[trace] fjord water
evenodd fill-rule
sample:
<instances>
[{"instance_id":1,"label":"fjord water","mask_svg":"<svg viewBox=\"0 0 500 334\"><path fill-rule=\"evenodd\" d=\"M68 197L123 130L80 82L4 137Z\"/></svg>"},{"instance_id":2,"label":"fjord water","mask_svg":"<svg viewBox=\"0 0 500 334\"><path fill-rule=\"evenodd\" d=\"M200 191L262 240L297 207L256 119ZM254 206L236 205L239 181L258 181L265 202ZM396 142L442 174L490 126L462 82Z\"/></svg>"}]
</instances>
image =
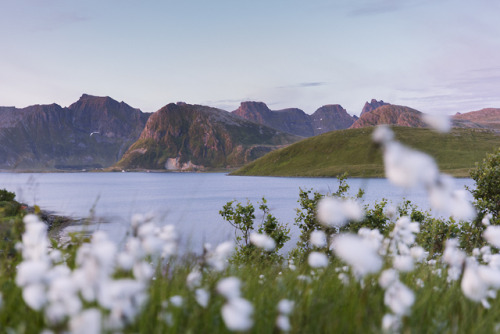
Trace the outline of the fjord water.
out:
<instances>
[{"instance_id":1,"label":"fjord water","mask_svg":"<svg viewBox=\"0 0 500 334\"><path fill-rule=\"evenodd\" d=\"M100 223L86 228L106 230L116 242L122 242L128 229L131 216L136 213L153 213L158 224L174 224L181 236L181 243L190 250L200 252L205 241L213 244L232 239L234 235L234 229L222 219L218 212L227 201L236 200L246 203L249 199L256 208L257 223L262 220L257 203L264 195L272 212L280 222L288 223L293 233L291 244L295 243L298 233L293 223L298 203L299 189L313 189L322 193L335 192L338 186L338 180L334 178L304 178L228 176L222 173L0 173L0 189L5 188L16 193L18 200L31 205L37 204L42 208L63 215L79 218L88 217L92 214ZM365 190L364 203L369 204L384 198L396 206L405 198L410 200L421 208L428 209L429 205L423 188L407 190L393 186L385 179L355 179L348 179L351 194L355 195L360 187ZM456 189L462 189L466 186L473 187L474 181L470 179L456 179Z\"/></svg>"}]
</instances>

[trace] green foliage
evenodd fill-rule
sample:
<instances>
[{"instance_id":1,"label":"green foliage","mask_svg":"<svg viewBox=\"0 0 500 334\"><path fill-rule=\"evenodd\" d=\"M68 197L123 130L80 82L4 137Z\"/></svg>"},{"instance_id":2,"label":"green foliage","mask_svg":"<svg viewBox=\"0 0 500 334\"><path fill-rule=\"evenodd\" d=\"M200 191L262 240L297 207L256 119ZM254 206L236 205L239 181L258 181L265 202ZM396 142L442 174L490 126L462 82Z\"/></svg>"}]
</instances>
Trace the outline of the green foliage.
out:
<instances>
[{"instance_id":1,"label":"green foliage","mask_svg":"<svg viewBox=\"0 0 500 334\"><path fill-rule=\"evenodd\" d=\"M372 128L362 128L334 131L305 139L282 149L274 151L234 172L235 175L299 176L327 176L334 177L347 171L350 176L361 177L384 177L384 170L381 152L375 148L371 139ZM453 129L449 134L442 134L423 128L393 127L396 138L403 143L433 156L442 171L452 175L466 177L474 166L475 162L481 160L485 154L496 150L499 142L499 136L493 132L470 129Z\"/></svg>"},{"instance_id":2,"label":"green foliage","mask_svg":"<svg viewBox=\"0 0 500 334\"><path fill-rule=\"evenodd\" d=\"M488 212L493 213L493 219L497 224L499 223L500 203L500 148L494 153L488 154L481 164L477 164L476 168L470 172L470 176L476 183L475 189L470 190L475 200L475 205L479 212L484 214Z\"/></svg>"},{"instance_id":3,"label":"green foliage","mask_svg":"<svg viewBox=\"0 0 500 334\"><path fill-rule=\"evenodd\" d=\"M290 230L287 226L282 224L271 214L265 198L262 198L259 208L263 213L263 218L262 222L258 228L258 232L265 234L273 239L277 246L271 251L265 251L258 248L249 242L250 233L255 230L254 224L255 216L255 209L252 203L248 200L246 205L242 205L241 203L234 200L226 203L219 212L223 219L235 228L235 237L238 249L232 260L239 262L248 262L257 258L276 261L282 257L277 253L290 238Z\"/></svg>"},{"instance_id":4,"label":"green foliage","mask_svg":"<svg viewBox=\"0 0 500 334\"><path fill-rule=\"evenodd\" d=\"M15 193L7 191L6 189L0 189L0 202L5 201L13 201L16 195L15 194Z\"/></svg>"}]
</instances>

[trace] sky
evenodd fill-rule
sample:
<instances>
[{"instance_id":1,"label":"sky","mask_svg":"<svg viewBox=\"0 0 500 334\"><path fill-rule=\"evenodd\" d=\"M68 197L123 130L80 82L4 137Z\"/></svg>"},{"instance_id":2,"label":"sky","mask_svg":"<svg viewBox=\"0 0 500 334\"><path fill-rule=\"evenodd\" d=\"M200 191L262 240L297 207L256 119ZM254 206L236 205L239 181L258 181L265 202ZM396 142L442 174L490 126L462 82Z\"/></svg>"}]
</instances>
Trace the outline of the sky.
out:
<instances>
[{"instance_id":1,"label":"sky","mask_svg":"<svg viewBox=\"0 0 500 334\"><path fill-rule=\"evenodd\" d=\"M263 101L273 110L296 107L310 114L324 104L340 104L351 114L359 115L365 102L374 98L394 104L405 105L430 114L452 114L500 106L500 3L496 0L253 0L93 0L79 1L57 0L1 0L0 6L0 106L22 106L56 103L65 107L76 101L83 93L111 97L147 112L154 112L169 103L181 101L212 106L231 111L237 108L241 101Z\"/></svg>"}]
</instances>

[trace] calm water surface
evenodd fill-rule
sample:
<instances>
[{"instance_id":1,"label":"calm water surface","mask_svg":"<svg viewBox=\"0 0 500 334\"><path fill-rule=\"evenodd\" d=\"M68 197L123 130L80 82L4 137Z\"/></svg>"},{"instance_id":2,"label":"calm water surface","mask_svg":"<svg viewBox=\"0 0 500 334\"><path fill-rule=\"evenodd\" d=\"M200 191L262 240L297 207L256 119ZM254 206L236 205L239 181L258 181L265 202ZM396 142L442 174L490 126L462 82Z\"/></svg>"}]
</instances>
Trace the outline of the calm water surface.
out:
<instances>
[{"instance_id":1,"label":"calm water surface","mask_svg":"<svg viewBox=\"0 0 500 334\"><path fill-rule=\"evenodd\" d=\"M175 224L182 237L183 246L199 252L204 241L214 244L233 238L234 234L233 228L219 216L218 212L226 202L235 199L242 202L249 200L256 204L264 195L273 214L282 222L288 223L292 229L293 237L291 244L296 240L298 232L292 225L298 203L299 188L308 189L312 188L323 193L337 191L338 181L334 178L285 178L228 176L222 173L35 173L0 173L0 189L4 188L17 193L17 199L31 205L36 204L44 209L54 211L62 215L77 217L88 217L93 209L94 216L105 222L92 227L110 232L116 242L122 242L128 228L131 215L135 213L154 213L160 224ZM408 199L425 209L429 208L424 189L405 190L391 185L384 179L349 179L351 194L355 195L360 187L365 190L364 203L371 204L384 197L396 205L402 202L403 198ZM470 179L456 179L456 189L474 185L474 181Z\"/></svg>"}]
</instances>

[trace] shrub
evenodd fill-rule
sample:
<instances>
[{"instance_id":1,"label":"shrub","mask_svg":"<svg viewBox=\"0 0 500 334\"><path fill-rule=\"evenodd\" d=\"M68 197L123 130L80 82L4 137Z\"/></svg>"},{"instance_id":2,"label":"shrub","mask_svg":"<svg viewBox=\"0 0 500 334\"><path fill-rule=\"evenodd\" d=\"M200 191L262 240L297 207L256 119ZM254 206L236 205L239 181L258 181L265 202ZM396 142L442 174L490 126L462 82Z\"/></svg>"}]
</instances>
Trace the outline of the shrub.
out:
<instances>
[{"instance_id":1,"label":"shrub","mask_svg":"<svg viewBox=\"0 0 500 334\"><path fill-rule=\"evenodd\" d=\"M0 189L0 201L13 201L16 195L15 194L15 193L7 191L6 189Z\"/></svg>"}]
</instances>

